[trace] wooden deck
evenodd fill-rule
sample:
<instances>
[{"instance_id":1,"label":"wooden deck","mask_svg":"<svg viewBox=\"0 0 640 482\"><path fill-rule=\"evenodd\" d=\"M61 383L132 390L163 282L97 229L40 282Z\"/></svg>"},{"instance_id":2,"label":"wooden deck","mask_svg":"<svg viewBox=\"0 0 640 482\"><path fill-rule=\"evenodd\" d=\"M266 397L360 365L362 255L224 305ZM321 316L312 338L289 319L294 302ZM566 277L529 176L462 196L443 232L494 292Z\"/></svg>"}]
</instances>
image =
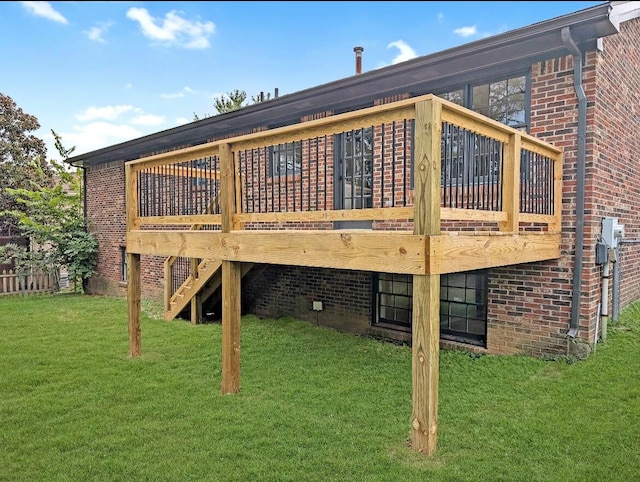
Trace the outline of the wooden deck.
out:
<instances>
[{"instance_id":1,"label":"wooden deck","mask_svg":"<svg viewBox=\"0 0 640 482\"><path fill-rule=\"evenodd\" d=\"M240 361L240 295L241 263L293 265L413 274L413 387L412 448L430 455L435 450L437 428L439 315L439 274L552 259L560 256L562 152L553 146L439 98L428 95L285 127L240 136L126 163L130 356L140 355L140 254L215 260L221 265L223 313L223 393L239 391ZM334 137L346 134L346 139L361 139L342 148L342 155L356 159L356 146L361 157L345 170L336 171L339 147ZM369 222L368 229L334 229L334 222ZM365 129L376 143L373 147L364 145ZM341 201L335 194L339 182L343 182ZM284 167L285 173L275 177L273 171ZM340 176L351 177L349 186ZM360 204L360 209L343 208Z\"/></svg>"}]
</instances>

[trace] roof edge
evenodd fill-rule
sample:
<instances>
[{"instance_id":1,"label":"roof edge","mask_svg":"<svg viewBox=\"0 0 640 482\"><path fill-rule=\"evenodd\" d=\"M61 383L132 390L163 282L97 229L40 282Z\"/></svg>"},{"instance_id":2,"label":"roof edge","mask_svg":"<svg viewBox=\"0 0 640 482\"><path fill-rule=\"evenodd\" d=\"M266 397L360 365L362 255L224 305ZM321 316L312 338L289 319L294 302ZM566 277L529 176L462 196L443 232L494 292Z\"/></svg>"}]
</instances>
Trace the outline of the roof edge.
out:
<instances>
[{"instance_id":1,"label":"roof edge","mask_svg":"<svg viewBox=\"0 0 640 482\"><path fill-rule=\"evenodd\" d=\"M610 20L617 30L620 31L620 24L640 17L640 2L636 1L612 1L611 4Z\"/></svg>"},{"instance_id":2,"label":"roof edge","mask_svg":"<svg viewBox=\"0 0 640 482\"><path fill-rule=\"evenodd\" d=\"M83 167L118 160L127 161L140 156L143 145L150 144L147 153L157 150L172 148L167 144L152 146L153 143L168 136L177 137L189 132L203 131L214 131L238 123L240 117L244 117L247 121L243 128L257 127L251 119L261 112L279 113L283 115L288 106L292 105L298 115L303 113L299 104L306 99L326 97L338 90L358 88L367 83L411 73L423 68L427 69L435 65L455 59L462 59L517 42L525 42L554 32L566 26L573 27L596 25L600 26L605 25L599 33L601 37L619 32L611 18L611 12L615 10L615 19L621 19L634 14L640 6L640 2L605 2L599 5L533 24L490 37L426 55L404 62L348 77L298 91L261 103L250 105L236 111L211 117L168 129L71 157L66 162L77 167ZM610 5L613 3L620 4L617 11ZM309 108L318 108L310 100ZM118 158L108 158L109 154L115 154ZM627 4L637 4L631 9Z\"/></svg>"}]
</instances>

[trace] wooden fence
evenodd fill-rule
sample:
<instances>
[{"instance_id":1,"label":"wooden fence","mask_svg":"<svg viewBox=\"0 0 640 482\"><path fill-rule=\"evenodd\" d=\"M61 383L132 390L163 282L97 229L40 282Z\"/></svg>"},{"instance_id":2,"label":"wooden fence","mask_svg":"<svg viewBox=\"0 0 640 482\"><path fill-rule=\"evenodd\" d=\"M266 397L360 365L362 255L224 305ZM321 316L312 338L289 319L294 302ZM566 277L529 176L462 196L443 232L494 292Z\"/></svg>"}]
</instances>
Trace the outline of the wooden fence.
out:
<instances>
[{"instance_id":1,"label":"wooden fence","mask_svg":"<svg viewBox=\"0 0 640 482\"><path fill-rule=\"evenodd\" d=\"M54 275L50 273L39 273L35 272L31 274L25 275L17 273L12 270L3 270L0 275L0 295L38 293L57 291Z\"/></svg>"}]
</instances>

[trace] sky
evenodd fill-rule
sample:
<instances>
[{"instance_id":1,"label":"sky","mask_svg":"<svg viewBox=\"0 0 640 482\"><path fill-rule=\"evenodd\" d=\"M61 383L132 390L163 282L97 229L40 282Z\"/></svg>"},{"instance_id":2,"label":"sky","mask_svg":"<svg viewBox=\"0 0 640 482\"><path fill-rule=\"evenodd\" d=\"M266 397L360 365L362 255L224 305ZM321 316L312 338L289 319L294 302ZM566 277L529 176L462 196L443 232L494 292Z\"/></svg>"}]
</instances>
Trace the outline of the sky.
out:
<instances>
[{"instance_id":1,"label":"sky","mask_svg":"<svg viewBox=\"0 0 640 482\"><path fill-rule=\"evenodd\" d=\"M49 159L59 159L51 133L54 129L67 149L75 146L74 156L195 121L195 117L215 116L214 99L235 89L244 90L250 99L262 92L281 96L355 75L355 46L363 47L361 71L365 72L426 55L604 3L587 1L433 2L372 1L368 2L199 2L155 2L15 1L0 3L0 93L10 96L24 112L36 116L42 128L33 133L47 142Z\"/></svg>"}]
</instances>

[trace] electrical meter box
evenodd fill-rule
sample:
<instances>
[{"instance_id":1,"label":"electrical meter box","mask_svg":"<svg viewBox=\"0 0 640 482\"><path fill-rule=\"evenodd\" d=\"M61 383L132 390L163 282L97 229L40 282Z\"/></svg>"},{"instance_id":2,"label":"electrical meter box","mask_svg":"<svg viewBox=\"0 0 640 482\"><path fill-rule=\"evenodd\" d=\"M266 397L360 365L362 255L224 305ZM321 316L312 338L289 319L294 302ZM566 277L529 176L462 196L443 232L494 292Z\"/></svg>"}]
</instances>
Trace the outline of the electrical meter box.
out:
<instances>
[{"instance_id":1,"label":"electrical meter box","mask_svg":"<svg viewBox=\"0 0 640 482\"><path fill-rule=\"evenodd\" d=\"M609 248L614 248L618 247L618 243L620 239L624 237L624 225L618 223L618 218L614 217L606 217L602 219L602 238Z\"/></svg>"}]
</instances>

